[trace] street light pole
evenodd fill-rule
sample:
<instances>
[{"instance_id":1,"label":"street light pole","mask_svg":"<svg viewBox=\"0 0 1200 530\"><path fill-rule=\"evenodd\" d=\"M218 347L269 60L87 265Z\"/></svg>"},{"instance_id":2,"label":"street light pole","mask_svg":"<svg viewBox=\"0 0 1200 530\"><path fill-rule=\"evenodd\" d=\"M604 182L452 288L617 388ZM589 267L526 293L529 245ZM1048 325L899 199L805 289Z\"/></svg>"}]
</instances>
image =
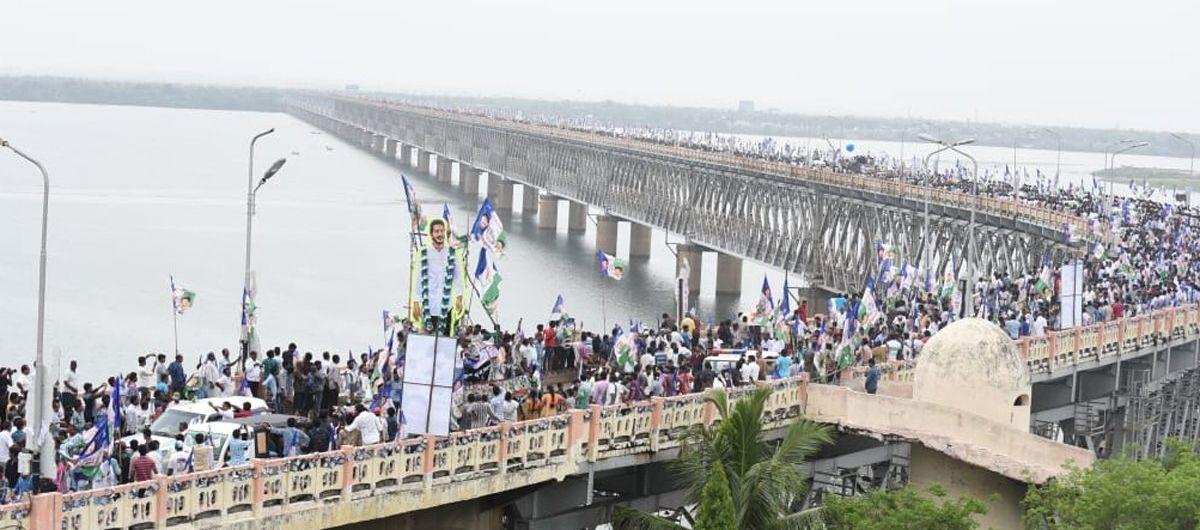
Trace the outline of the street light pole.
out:
<instances>
[{"instance_id":1,"label":"street light pole","mask_svg":"<svg viewBox=\"0 0 1200 530\"><path fill-rule=\"evenodd\" d=\"M1189 176L1194 176L1195 173L1194 166L1196 151L1196 146L1194 142L1188 139L1179 133L1170 132L1169 135L1189 145L1191 150L1191 154L1189 168Z\"/></svg>"},{"instance_id":2,"label":"street light pole","mask_svg":"<svg viewBox=\"0 0 1200 530\"><path fill-rule=\"evenodd\" d=\"M254 198L255 194L254 181L254 151L256 142L261 138L273 133L275 129L271 128L254 136L250 142L249 153L247 195L247 213L245 247L243 306L242 311L247 310L244 306L251 279L251 257L252 225L254 210ZM249 351L249 340L247 324L243 323L242 335L241 368L244 378L245 370L245 364Z\"/></svg>"},{"instance_id":3,"label":"street light pole","mask_svg":"<svg viewBox=\"0 0 1200 530\"><path fill-rule=\"evenodd\" d=\"M930 196L932 192L929 180L929 162L932 157L948 149L943 147L930 153L924 158L923 167L925 169L924 186L924 207L923 230L923 253L922 260L928 276L932 273L931 264L932 264L931 245L929 238L929 226L930 216L929 212Z\"/></svg>"},{"instance_id":4,"label":"street light pole","mask_svg":"<svg viewBox=\"0 0 1200 530\"><path fill-rule=\"evenodd\" d=\"M1123 139L1107 145L1104 150L1105 162L1105 169L1109 169L1111 167L1109 161L1109 152L1117 147L1117 146L1130 144L1135 142L1135 140L1129 139Z\"/></svg>"},{"instance_id":5,"label":"street light pole","mask_svg":"<svg viewBox=\"0 0 1200 530\"><path fill-rule=\"evenodd\" d=\"M1061 134L1049 128L1042 128L1042 131L1049 133L1056 137L1056 170L1054 184L1055 190L1057 190L1058 186L1059 177L1061 169L1061 152L1062 154Z\"/></svg>"},{"instance_id":6,"label":"street light pole","mask_svg":"<svg viewBox=\"0 0 1200 530\"><path fill-rule=\"evenodd\" d=\"M34 430L35 436L42 438L39 449L40 459L39 471L43 478L54 477L56 472L54 439L48 435L41 436L43 428L48 429L48 424L51 413L51 402L53 398L52 385L47 379L50 375L44 359L44 330L47 252L49 180L47 171L41 163L25 154L0 137L0 147L6 147L35 166L43 177L43 198L39 267L39 281L36 340L36 371L34 404L30 424Z\"/></svg>"},{"instance_id":7,"label":"street light pole","mask_svg":"<svg viewBox=\"0 0 1200 530\"><path fill-rule=\"evenodd\" d=\"M950 143L922 134L921 139L943 146L937 152L948 150L965 157L973 163L972 204L970 215L968 241L967 272L968 285L965 294L964 314L969 311L974 314L973 300L974 296L975 268L975 251L976 245L975 228L978 205L978 187L979 177L977 160L957 147L974 143L975 139L966 139Z\"/></svg>"},{"instance_id":8,"label":"street light pole","mask_svg":"<svg viewBox=\"0 0 1200 530\"><path fill-rule=\"evenodd\" d=\"M1143 141L1144 142L1139 142L1128 145L1125 147L1113 151L1111 158L1112 162L1112 169L1115 170L1115 159L1116 155L1121 154L1134 149L1149 146L1151 143Z\"/></svg>"}]
</instances>

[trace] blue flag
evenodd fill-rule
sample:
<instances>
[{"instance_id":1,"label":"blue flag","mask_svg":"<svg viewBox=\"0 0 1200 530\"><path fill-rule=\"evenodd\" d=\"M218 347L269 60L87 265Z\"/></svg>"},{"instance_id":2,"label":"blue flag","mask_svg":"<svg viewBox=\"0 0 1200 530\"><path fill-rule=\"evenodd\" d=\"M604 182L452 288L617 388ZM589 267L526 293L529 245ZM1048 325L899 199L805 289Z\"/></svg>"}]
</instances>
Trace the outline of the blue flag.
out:
<instances>
[{"instance_id":1,"label":"blue flag","mask_svg":"<svg viewBox=\"0 0 1200 530\"><path fill-rule=\"evenodd\" d=\"M91 456L103 450L111 445L111 438L107 415L96 415L94 426L96 432L93 436L82 449L79 458L80 461L85 461Z\"/></svg>"},{"instance_id":2,"label":"blue flag","mask_svg":"<svg viewBox=\"0 0 1200 530\"><path fill-rule=\"evenodd\" d=\"M112 390L111 399L111 404L113 416L113 428L118 431L122 428L121 405L121 392L122 380L120 376L115 378L115 383Z\"/></svg>"},{"instance_id":3,"label":"blue flag","mask_svg":"<svg viewBox=\"0 0 1200 530\"><path fill-rule=\"evenodd\" d=\"M407 208L410 214L415 217L419 214L419 205L418 205L415 197L415 193L412 187L406 177L402 175L402 181L406 200Z\"/></svg>"},{"instance_id":4,"label":"blue flag","mask_svg":"<svg viewBox=\"0 0 1200 530\"><path fill-rule=\"evenodd\" d=\"M775 305L767 276L764 273L763 284L762 282L760 305L765 305L765 311L769 311L774 309Z\"/></svg>"},{"instance_id":5,"label":"blue flag","mask_svg":"<svg viewBox=\"0 0 1200 530\"><path fill-rule=\"evenodd\" d=\"M787 277L785 275L785 281L783 289L783 299L780 305L780 313L785 317L791 313L790 300L790 293L788 281Z\"/></svg>"},{"instance_id":6,"label":"blue flag","mask_svg":"<svg viewBox=\"0 0 1200 530\"><path fill-rule=\"evenodd\" d=\"M562 294L559 294L556 299L552 308L551 313L551 319L556 319L562 315L564 308L564 299Z\"/></svg>"}]
</instances>

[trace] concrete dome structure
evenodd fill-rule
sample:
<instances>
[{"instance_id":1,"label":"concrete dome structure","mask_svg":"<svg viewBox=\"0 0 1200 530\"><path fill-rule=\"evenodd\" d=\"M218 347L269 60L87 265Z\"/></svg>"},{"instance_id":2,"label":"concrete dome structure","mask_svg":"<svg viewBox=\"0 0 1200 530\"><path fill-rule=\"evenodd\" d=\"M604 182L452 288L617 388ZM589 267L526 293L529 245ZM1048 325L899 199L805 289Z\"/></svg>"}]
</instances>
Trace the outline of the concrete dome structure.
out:
<instances>
[{"instance_id":1,"label":"concrete dome structure","mask_svg":"<svg viewBox=\"0 0 1200 530\"><path fill-rule=\"evenodd\" d=\"M914 399L943 405L979 415L994 422L1025 431L1029 430L1031 378L1029 370L1013 340L998 326L983 319L969 318L954 322L931 337L922 349L916 369L913 395Z\"/></svg>"}]
</instances>

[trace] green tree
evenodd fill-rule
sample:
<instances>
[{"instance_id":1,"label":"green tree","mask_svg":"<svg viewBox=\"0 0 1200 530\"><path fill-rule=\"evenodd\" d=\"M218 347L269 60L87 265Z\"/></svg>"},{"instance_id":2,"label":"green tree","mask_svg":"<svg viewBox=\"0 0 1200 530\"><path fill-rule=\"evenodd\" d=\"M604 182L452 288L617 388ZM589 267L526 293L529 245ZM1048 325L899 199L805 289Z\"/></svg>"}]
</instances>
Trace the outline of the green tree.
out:
<instances>
[{"instance_id":1,"label":"green tree","mask_svg":"<svg viewBox=\"0 0 1200 530\"><path fill-rule=\"evenodd\" d=\"M736 513L727 478L723 470L724 466L715 466L709 475L703 489L694 526L694 530L733 530L737 529Z\"/></svg>"},{"instance_id":2,"label":"green tree","mask_svg":"<svg viewBox=\"0 0 1200 530\"><path fill-rule=\"evenodd\" d=\"M1089 469L1074 469L1065 476L1041 486L1030 489L1025 498L1025 523L1028 528L1055 530L1143 529L1147 530L1192 529L1200 527L1200 457L1193 446L1174 440L1168 442L1167 456L1140 460L1124 457L1096 461Z\"/></svg>"},{"instance_id":3,"label":"green tree","mask_svg":"<svg viewBox=\"0 0 1200 530\"><path fill-rule=\"evenodd\" d=\"M762 420L765 405L771 393L770 388L760 388L731 405L725 392L710 392L705 399L715 406L720 420L709 426L696 426L685 435L680 457L673 464L673 469L687 489L689 504L699 504L703 497L702 491L709 477L718 466L726 476L735 510L735 520L739 530L783 530L808 528L818 517L811 511L793 513L790 508L796 499L802 499L806 492L803 465L812 454L832 440L830 429L813 421L801 418L789 425L781 440L765 441ZM614 526L620 530L680 528L653 515L627 509L617 509L614 515Z\"/></svg>"},{"instance_id":4,"label":"green tree","mask_svg":"<svg viewBox=\"0 0 1200 530\"><path fill-rule=\"evenodd\" d=\"M986 506L977 499L966 497L955 499L946 499L946 493L941 487L933 486L924 495L910 487L893 490L876 490L860 497L828 496L821 512L822 520L828 530L888 530L902 528L929 530L972 530L978 526L973 516L986 513Z\"/></svg>"}]
</instances>

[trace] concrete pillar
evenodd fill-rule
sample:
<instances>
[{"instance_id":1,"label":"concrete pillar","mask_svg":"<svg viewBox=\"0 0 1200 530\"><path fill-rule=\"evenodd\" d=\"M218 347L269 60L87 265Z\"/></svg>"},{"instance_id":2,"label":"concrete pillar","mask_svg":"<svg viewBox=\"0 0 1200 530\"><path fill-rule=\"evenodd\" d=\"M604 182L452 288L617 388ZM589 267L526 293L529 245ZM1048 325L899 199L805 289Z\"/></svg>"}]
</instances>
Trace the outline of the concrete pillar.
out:
<instances>
[{"instance_id":1,"label":"concrete pillar","mask_svg":"<svg viewBox=\"0 0 1200 530\"><path fill-rule=\"evenodd\" d=\"M742 269L743 259L722 253L718 253L717 268L716 294L741 294L741 289Z\"/></svg>"},{"instance_id":2,"label":"concrete pillar","mask_svg":"<svg viewBox=\"0 0 1200 530\"><path fill-rule=\"evenodd\" d=\"M522 208L523 212L534 212L538 211L539 201L538 189L536 187L529 185L523 185L523 204Z\"/></svg>"},{"instance_id":3,"label":"concrete pillar","mask_svg":"<svg viewBox=\"0 0 1200 530\"><path fill-rule=\"evenodd\" d=\"M488 172L487 177L486 197L491 198L494 204L499 196L501 188L503 187L504 181L502 177L494 173Z\"/></svg>"},{"instance_id":4,"label":"concrete pillar","mask_svg":"<svg viewBox=\"0 0 1200 530\"><path fill-rule=\"evenodd\" d=\"M450 159L439 157L437 167L437 181L444 183L450 183L452 180L452 173L454 161Z\"/></svg>"},{"instance_id":5,"label":"concrete pillar","mask_svg":"<svg viewBox=\"0 0 1200 530\"><path fill-rule=\"evenodd\" d=\"M688 288L691 294L695 294L699 293L701 284L701 278L703 254L703 248L696 245L684 244L680 244L676 246L676 266L674 274L677 275L682 264L685 259L687 260L690 273L688 279Z\"/></svg>"},{"instance_id":6,"label":"concrete pillar","mask_svg":"<svg viewBox=\"0 0 1200 530\"><path fill-rule=\"evenodd\" d=\"M552 195L546 195L539 198L538 205L538 226L542 229L555 229L558 215L558 204L559 198Z\"/></svg>"},{"instance_id":7,"label":"concrete pillar","mask_svg":"<svg viewBox=\"0 0 1200 530\"><path fill-rule=\"evenodd\" d=\"M648 226L633 222L630 222L630 258L649 258L651 254L652 229Z\"/></svg>"},{"instance_id":8,"label":"concrete pillar","mask_svg":"<svg viewBox=\"0 0 1200 530\"><path fill-rule=\"evenodd\" d=\"M359 145L365 147L369 148L372 140L373 134L365 129L358 129L358 141Z\"/></svg>"},{"instance_id":9,"label":"concrete pillar","mask_svg":"<svg viewBox=\"0 0 1200 530\"><path fill-rule=\"evenodd\" d=\"M385 153L385 157L389 162L393 162L396 160L396 156L398 144L398 141L390 138L386 139Z\"/></svg>"},{"instance_id":10,"label":"concrete pillar","mask_svg":"<svg viewBox=\"0 0 1200 530\"><path fill-rule=\"evenodd\" d=\"M493 199L496 210L504 211L512 211L516 183L506 180L502 180L499 184L499 188L498 195ZM489 180L493 175L489 174ZM496 180L500 180L498 176Z\"/></svg>"},{"instance_id":11,"label":"concrete pillar","mask_svg":"<svg viewBox=\"0 0 1200 530\"><path fill-rule=\"evenodd\" d=\"M597 217L596 222L597 227L595 245L597 249L602 251L611 255L615 255L617 251L618 231L619 222L618 218L612 216L604 215Z\"/></svg>"},{"instance_id":12,"label":"concrete pillar","mask_svg":"<svg viewBox=\"0 0 1200 530\"><path fill-rule=\"evenodd\" d=\"M417 155L417 171L421 173L430 173L430 164L433 153L418 150Z\"/></svg>"},{"instance_id":13,"label":"concrete pillar","mask_svg":"<svg viewBox=\"0 0 1200 530\"><path fill-rule=\"evenodd\" d=\"M478 194L479 186L479 170L473 167L459 162L459 187L462 192L474 196Z\"/></svg>"},{"instance_id":14,"label":"concrete pillar","mask_svg":"<svg viewBox=\"0 0 1200 530\"><path fill-rule=\"evenodd\" d=\"M383 156L384 150L386 143L386 138L382 135L377 134L373 134L372 137L371 149L373 153L379 156Z\"/></svg>"},{"instance_id":15,"label":"concrete pillar","mask_svg":"<svg viewBox=\"0 0 1200 530\"><path fill-rule=\"evenodd\" d=\"M578 203L573 201L569 201L568 226L568 231L582 231L586 230L587 220L587 205L583 203Z\"/></svg>"},{"instance_id":16,"label":"concrete pillar","mask_svg":"<svg viewBox=\"0 0 1200 530\"><path fill-rule=\"evenodd\" d=\"M400 144L399 149L401 153L400 158L401 162L401 166L407 168L413 166L413 149L411 145Z\"/></svg>"}]
</instances>

